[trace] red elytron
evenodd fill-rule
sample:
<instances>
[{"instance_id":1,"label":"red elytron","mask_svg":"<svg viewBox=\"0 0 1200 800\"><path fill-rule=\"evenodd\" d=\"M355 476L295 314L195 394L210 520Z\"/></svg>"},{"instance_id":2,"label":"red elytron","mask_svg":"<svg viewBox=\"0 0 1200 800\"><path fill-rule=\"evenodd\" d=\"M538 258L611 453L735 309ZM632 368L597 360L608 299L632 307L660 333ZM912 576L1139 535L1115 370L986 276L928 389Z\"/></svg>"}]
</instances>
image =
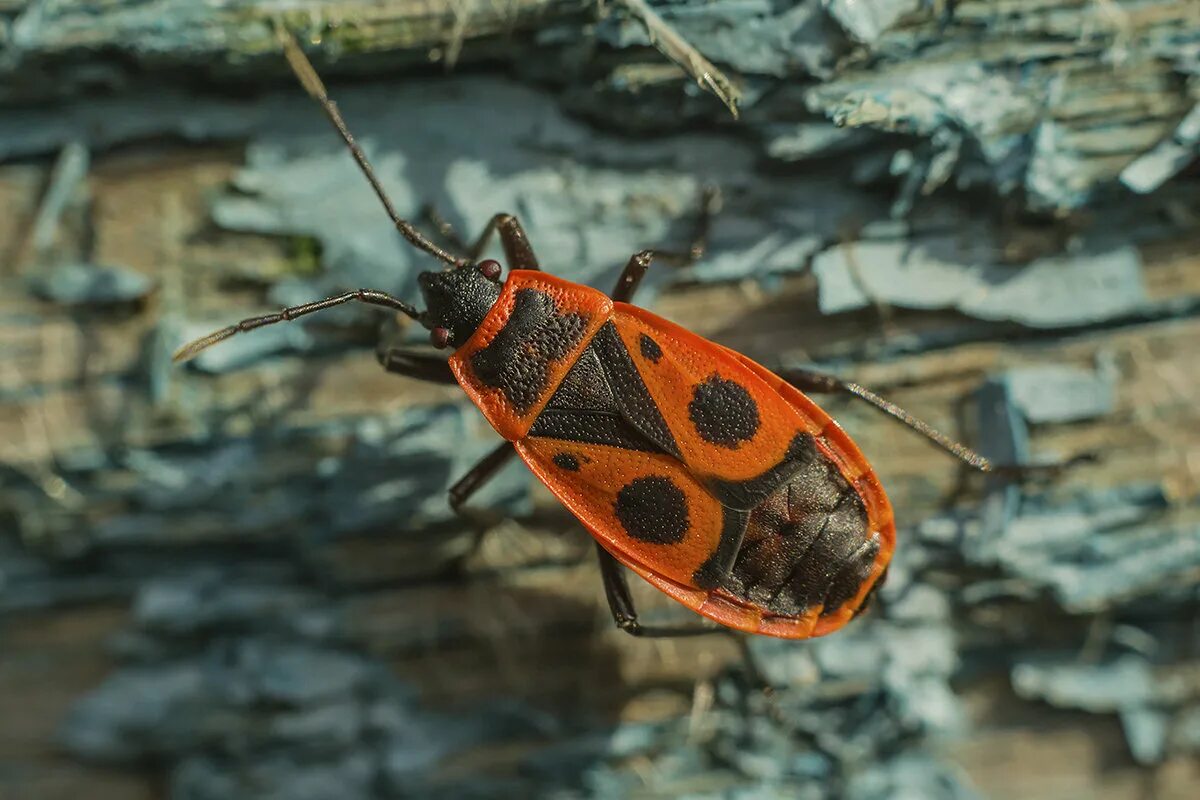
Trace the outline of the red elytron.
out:
<instances>
[{"instance_id":1,"label":"red elytron","mask_svg":"<svg viewBox=\"0 0 1200 800\"><path fill-rule=\"evenodd\" d=\"M991 464L859 386L819 373L792 370L785 379L751 360L627 302L656 254L646 250L631 258L612 295L544 273L515 217L497 214L467 258L457 258L432 243L395 213L312 68L291 39L283 38L284 50L306 89L318 99L344 138L398 229L411 243L449 264L447 270L419 275L425 311L376 290L360 290L236 324L181 348L176 357L183 360L232 335L354 300L403 312L429 328L434 346L456 348L448 359L397 348L380 355L390 371L427 380L458 383L505 441L451 489L451 504L457 508L515 453L596 538L608 602L618 626L634 634L680 635L721 629L706 627L648 629L639 624L621 564L684 605L730 629L787 638L806 638L834 632L863 610L887 570L896 542L890 502L869 463L842 428L801 391L840 391L864 400L908 425L974 467L987 470ZM492 234L499 236L512 271L502 283L499 263L477 260Z\"/></svg>"}]
</instances>

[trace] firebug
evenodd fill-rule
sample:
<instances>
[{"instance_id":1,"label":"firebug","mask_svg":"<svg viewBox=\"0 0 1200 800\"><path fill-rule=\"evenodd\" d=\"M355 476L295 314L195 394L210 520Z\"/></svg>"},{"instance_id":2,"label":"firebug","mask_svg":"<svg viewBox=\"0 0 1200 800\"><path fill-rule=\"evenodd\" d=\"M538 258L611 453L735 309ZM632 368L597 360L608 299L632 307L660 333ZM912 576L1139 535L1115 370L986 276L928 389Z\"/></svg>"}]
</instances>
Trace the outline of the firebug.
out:
<instances>
[{"instance_id":1,"label":"firebug","mask_svg":"<svg viewBox=\"0 0 1200 800\"><path fill-rule=\"evenodd\" d=\"M681 257L647 249L631 257L611 295L544 273L516 217L497 214L465 258L437 246L396 212L312 66L290 37L280 36L288 59L306 90L322 105L397 228L412 245L446 263L446 270L419 274L424 310L377 290L363 289L240 322L183 346L174 357L182 361L233 335L354 301L392 309L429 328L433 346L453 349L448 359L397 347L380 355L389 372L460 386L505 441L449 490L455 509L516 454L595 538L608 603L617 626L636 635L682 635L722 630L708 626L653 629L640 625L624 574L626 567L688 608L730 629L798 640L837 631L863 610L888 569L896 539L892 507L871 465L843 429L803 392L840 392L861 399L911 427L973 468L990 472L993 464L866 389L823 373L793 370L783 376L629 302L654 258L695 259L703 249L700 244ZM505 279L498 261L478 260L493 234L499 237L510 271Z\"/></svg>"}]
</instances>

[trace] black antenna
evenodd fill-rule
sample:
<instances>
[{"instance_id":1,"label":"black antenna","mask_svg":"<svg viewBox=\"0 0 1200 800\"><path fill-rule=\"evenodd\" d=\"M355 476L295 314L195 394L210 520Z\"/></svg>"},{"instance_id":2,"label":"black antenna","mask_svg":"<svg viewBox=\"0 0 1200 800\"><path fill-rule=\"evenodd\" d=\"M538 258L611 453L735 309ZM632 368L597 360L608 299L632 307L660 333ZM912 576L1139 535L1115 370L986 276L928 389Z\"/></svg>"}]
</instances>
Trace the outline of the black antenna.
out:
<instances>
[{"instance_id":1,"label":"black antenna","mask_svg":"<svg viewBox=\"0 0 1200 800\"><path fill-rule=\"evenodd\" d=\"M399 216L375 174L366 156L347 127L334 102L330 99L323 83L308 59L295 40L281 25L277 24L276 32L288 62L297 78L308 94L320 103L326 114L345 142L358 165L378 197L396 228L412 245L455 267L471 263L466 259L457 257L439 247L423 235L410 223Z\"/></svg>"},{"instance_id":2,"label":"black antenna","mask_svg":"<svg viewBox=\"0 0 1200 800\"><path fill-rule=\"evenodd\" d=\"M268 325L291 320L335 306L354 301L392 309L420 321L420 312L413 306L378 290L359 289L344 294L297 306L288 307L276 313L249 318L204 336L180 347L173 355L172 360L178 362L189 360L204 350L235 335Z\"/></svg>"},{"instance_id":3,"label":"black antenna","mask_svg":"<svg viewBox=\"0 0 1200 800\"><path fill-rule=\"evenodd\" d=\"M294 39L281 25L277 25L276 32L288 62L299 81L308 93L321 104L327 115L343 139L398 231L414 246L455 267L470 264L469 260L456 257L436 245L424 236L410 223L399 216L365 156L353 137L315 70ZM291 320L335 306L354 301L392 309L419 321L422 315L415 307L379 290L360 289L306 304L286 308L276 313L249 318L209 334L184 345L174 353L173 362L188 361L204 350L235 335L261 327Z\"/></svg>"}]
</instances>

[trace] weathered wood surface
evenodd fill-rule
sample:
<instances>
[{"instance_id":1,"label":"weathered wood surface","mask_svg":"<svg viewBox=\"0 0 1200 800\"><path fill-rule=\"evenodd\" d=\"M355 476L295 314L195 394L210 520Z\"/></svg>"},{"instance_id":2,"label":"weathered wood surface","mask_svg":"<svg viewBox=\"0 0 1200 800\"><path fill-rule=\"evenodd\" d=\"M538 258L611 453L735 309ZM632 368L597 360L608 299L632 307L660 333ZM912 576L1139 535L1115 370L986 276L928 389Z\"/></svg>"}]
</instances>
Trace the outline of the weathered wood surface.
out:
<instances>
[{"instance_id":1,"label":"weathered wood surface","mask_svg":"<svg viewBox=\"0 0 1200 800\"><path fill-rule=\"evenodd\" d=\"M773 366L815 361L872 386L942 428L991 449L1048 457L1094 451L1098 459L1014 495L968 477L918 438L843 400L828 403L876 463L899 511L904 548L881 608L842 637L755 649L781 690L776 710L743 687L730 641L636 642L610 630L587 539L516 467L481 502L512 516L470 554L471 532L448 515L442 492L493 439L456 393L383 375L372 358L380 318L358 312L229 345L192 369L169 367L169 350L186 336L257 310L363 282L406 293L421 262L399 246L330 131L270 57L266 4L90 4L1 2L0 171L0 496L0 797L174 797L307 796L519 796L674 797L725 789L783 797L965 796L954 763L989 797L1193 797L1197 774L1196 584L1200 573L1200 356L1200 203L1186 116L1195 103L1195 3L1017 0L952 4L880 4L879 30L844 3L669 5L659 13L746 87L743 123L688 85L622 20L584 27L580 5L297 4L285 22L317 39L336 94L405 213L431 200L465 231L501 207L521 213L547 266L606 287L629 251L686 238L699 187L714 182L726 195L708 259L689 273L656 272L650 300L659 312ZM455 75L422 75L414 57L457 41L463 39ZM73 291L110 301L87 313L69 301ZM677 611L648 591L637 592L653 615Z\"/></svg>"}]
</instances>

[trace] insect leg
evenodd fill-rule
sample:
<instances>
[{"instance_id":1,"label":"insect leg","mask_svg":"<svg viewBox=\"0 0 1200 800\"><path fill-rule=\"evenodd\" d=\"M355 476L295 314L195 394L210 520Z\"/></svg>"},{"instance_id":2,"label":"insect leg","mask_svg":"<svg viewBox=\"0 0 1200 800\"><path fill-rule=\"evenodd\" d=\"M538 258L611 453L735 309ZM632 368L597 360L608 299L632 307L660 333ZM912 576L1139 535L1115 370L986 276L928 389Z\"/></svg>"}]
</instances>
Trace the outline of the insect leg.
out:
<instances>
[{"instance_id":1,"label":"insect leg","mask_svg":"<svg viewBox=\"0 0 1200 800\"><path fill-rule=\"evenodd\" d=\"M645 638L668 638L714 634L734 635L732 631L723 627L708 625L698 625L671 627L645 627L640 624L622 565L598 543L596 545L600 568L606 596L614 621L618 628L633 636Z\"/></svg>"},{"instance_id":2,"label":"insect leg","mask_svg":"<svg viewBox=\"0 0 1200 800\"><path fill-rule=\"evenodd\" d=\"M613 300L619 302L629 302L634 294L646 272L656 255L654 250L645 250L633 255L624 268L611 294Z\"/></svg>"},{"instance_id":3,"label":"insect leg","mask_svg":"<svg viewBox=\"0 0 1200 800\"><path fill-rule=\"evenodd\" d=\"M981 472L1020 477L1036 474L1043 475L1056 473L1075 464L1093 461L1097 458L1094 453L1082 453L1062 461L1048 464L998 464L935 429L897 405L880 397L859 384L842 380L830 374L802 369L791 369L780 373L781 377L802 391L813 393L844 393L863 401L922 435L938 447L972 468Z\"/></svg>"},{"instance_id":4,"label":"insect leg","mask_svg":"<svg viewBox=\"0 0 1200 800\"><path fill-rule=\"evenodd\" d=\"M489 480L496 475L503 466L509 462L516 452L511 443L505 440L497 446L452 486L449 491L449 504L456 513L466 516L468 510L463 507L467 500Z\"/></svg>"},{"instance_id":5,"label":"insect leg","mask_svg":"<svg viewBox=\"0 0 1200 800\"><path fill-rule=\"evenodd\" d=\"M389 372L425 381L456 386L457 382L446 360L429 354L417 352L401 347L391 347L377 351L377 357L381 365Z\"/></svg>"},{"instance_id":6,"label":"insect leg","mask_svg":"<svg viewBox=\"0 0 1200 800\"><path fill-rule=\"evenodd\" d=\"M433 228L444 242L450 245L458 252L465 252L469 251L469 246L450 222L444 218L432 203L427 203L422 206L420 213L421 218Z\"/></svg>"},{"instance_id":7,"label":"insect leg","mask_svg":"<svg viewBox=\"0 0 1200 800\"><path fill-rule=\"evenodd\" d=\"M487 532L501 521L496 514L481 509L465 507L465 503L493 477L497 474L516 453L511 443L505 440L499 444L456 482L451 487L448 492L448 501L451 508L456 514L474 528L474 537L470 547L463 557L467 558L479 549Z\"/></svg>"},{"instance_id":8,"label":"insect leg","mask_svg":"<svg viewBox=\"0 0 1200 800\"><path fill-rule=\"evenodd\" d=\"M615 623L621 630L640 638L675 638L714 634L721 634L733 637L737 641L744 670L751 685L758 687L778 711L774 698L774 690L764 675L748 645L747 638L744 634L721 626L699 625L668 627L645 627L640 624L622 565L597 542L596 547L607 600Z\"/></svg>"},{"instance_id":9,"label":"insect leg","mask_svg":"<svg viewBox=\"0 0 1200 800\"><path fill-rule=\"evenodd\" d=\"M472 245L468 245L459 235L452 225L431 205L427 204L422 210L422 216L437 230L439 235L459 250L467 252L469 261L474 262L478 261L488 245L493 235L499 234L509 269L540 270L539 263L524 231L516 217L510 214L502 213L494 215Z\"/></svg>"},{"instance_id":10,"label":"insect leg","mask_svg":"<svg viewBox=\"0 0 1200 800\"><path fill-rule=\"evenodd\" d=\"M687 250L682 252L663 250L644 250L632 256L622 272L612 293L612 298L619 302L630 302L652 261L657 259L675 266L686 267L700 259L706 250L712 219L720 208L721 196L717 187L706 186L702 193L700 211L692 241Z\"/></svg>"},{"instance_id":11,"label":"insect leg","mask_svg":"<svg viewBox=\"0 0 1200 800\"><path fill-rule=\"evenodd\" d=\"M497 234L501 241L507 264L510 270L540 270L539 262L519 221L514 215L503 213L494 215L467 254L472 261L477 261L489 243L493 234Z\"/></svg>"},{"instance_id":12,"label":"insect leg","mask_svg":"<svg viewBox=\"0 0 1200 800\"><path fill-rule=\"evenodd\" d=\"M996 468L989 459L938 431L928 424L918 419L899 406L884 399L858 384L840 379L827 373L801 369L790 369L780 373L781 377L801 391L813 393L843 393L863 401L922 435L938 447L972 468L982 472L993 472Z\"/></svg>"}]
</instances>

